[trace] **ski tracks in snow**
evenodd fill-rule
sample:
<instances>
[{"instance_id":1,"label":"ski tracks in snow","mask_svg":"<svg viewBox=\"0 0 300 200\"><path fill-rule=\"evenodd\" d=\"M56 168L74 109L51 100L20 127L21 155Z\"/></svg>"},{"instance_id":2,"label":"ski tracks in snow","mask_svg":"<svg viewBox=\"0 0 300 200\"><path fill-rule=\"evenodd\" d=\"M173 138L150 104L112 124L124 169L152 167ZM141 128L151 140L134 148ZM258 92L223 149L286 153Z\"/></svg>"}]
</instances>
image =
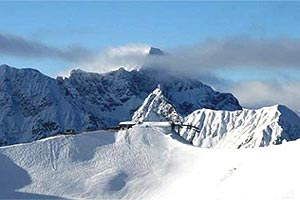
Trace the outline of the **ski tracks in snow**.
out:
<instances>
[{"instance_id":1,"label":"ski tracks in snow","mask_svg":"<svg viewBox=\"0 0 300 200\"><path fill-rule=\"evenodd\" d=\"M55 171L57 170L57 161L58 157L56 153L54 152L58 152L56 147L54 143L53 142L52 140L49 144L50 160L50 164L52 169Z\"/></svg>"},{"instance_id":2,"label":"ski tracks in snow","mask_svg":"<svg viewBox=\"0 0 300 200\"><path fill-rule=\"evenodd\" d=\"M225 176L221 178L220 181L220 182L224 182L225 181L229 178L235 173L238 168L236 167L234 167L228 170L228 172L224 175Z\"/></svg>"}]
</instances>

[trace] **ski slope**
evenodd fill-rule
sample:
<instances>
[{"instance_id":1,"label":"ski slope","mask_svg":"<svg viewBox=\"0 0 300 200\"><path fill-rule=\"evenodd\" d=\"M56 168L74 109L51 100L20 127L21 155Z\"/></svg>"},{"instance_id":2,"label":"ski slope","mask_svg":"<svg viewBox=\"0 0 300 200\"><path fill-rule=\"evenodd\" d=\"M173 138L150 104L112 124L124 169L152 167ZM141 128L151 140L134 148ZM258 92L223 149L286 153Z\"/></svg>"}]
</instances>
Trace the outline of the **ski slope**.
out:
<instances>
[{"instance_id":1,"label":"ski slope","mask_svg":"<svg viewBox=\"0 0 300 200\"><path fill-rule=\"evenodd\" d=\"M241 149L208 149L196 147L186 143L181 137L171 134L169 129L156 127L136 125L130 130L117 132L99 131L73 136L56 136L31 143L14 145L0 148L0 198L33 198L102 199L215 199L221 200L260 199L280 200L285 199L300 199L300 190L299 186L300 174L300 163L296 155L300 150L300 141L289 142L280 145L263 148Z\"/></svg>"}]
</instances>

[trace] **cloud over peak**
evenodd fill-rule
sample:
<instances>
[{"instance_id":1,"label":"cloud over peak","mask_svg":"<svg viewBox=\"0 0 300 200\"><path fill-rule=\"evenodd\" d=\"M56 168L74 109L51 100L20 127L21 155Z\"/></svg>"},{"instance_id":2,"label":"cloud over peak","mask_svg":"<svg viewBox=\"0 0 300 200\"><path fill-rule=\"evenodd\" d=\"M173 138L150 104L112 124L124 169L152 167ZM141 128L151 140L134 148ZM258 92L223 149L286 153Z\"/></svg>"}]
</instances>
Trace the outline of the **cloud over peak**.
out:
<instances>
[{"instance_id":1,"label":"cloud over peak","mask_svg":"<svg viewBox=\"0 0 300 200\"><path fill-rule=\"evenodd\" d=\"M114 47L110 47L103 49L96 53L94 55L91 59L87 60L82 60L80 64L78 62L79 68L92 72L105 72L123 67L129 70L140 67L144 64L146 59L149 52L150 46L146 44L131 44L127 45Z\"/></svg>"},{"instance_id":2,"label":"cloud over peak","mask_svg":"<svg viewBox=\"0 0 300 200\"><path fill-rule=\"evenodd\" d=\"M165 67L176 72L185 71L189 71L193 74L197 73L210 72L217 69L232 68L264 68L268 69L281 68L300 68L300 39L288 39L284 38L272 39L255 39L247 37L238 37L234 38L214 39L208 39L201 43L196 45L183 47L179 48L169 49L166 56L158 58L147 60L147 66Z\"/></svg>"},{"instance_id":3,"label":"cloud over peak","mask_svg":"<svg viewBox=\"0 0 300 200\"><path fill-rule=\"evenodd\" d=\"M152 67L162 67L175 72L189 71L193 74L197 73L210 72L215 69L232 68L236 67L241 68L261 67L266 68L275 68L300 67L300 38L284 38L270 39L262 38L262 39L246 37L235 37L219 39L207 39L198 44L162 50L168 54L158 57L147 57L151 46L147 44L132 44L114 47L109 47L98 50L93 50L78 46L70 46L63 48L59 48L47 45L41 42L26 39L22 37L14 35L6 35L0 33L0 54L23 57L57 59L63 60L95 72L99 72L108 71L122 66L129 69L144 65Z\"/></svg>"},{"instance_id":4,"label":"cloud over peak","mask_svg":"<svg viewBox=\"0 0 300 200\"><path fill-rule=\"evenodd\" d=\"M105 72L123 67L129 70L142 67L161 68L174 74L192 76L199 78L203 81L225 91L231 92L236 95L243 105L249 107L254 107L275 104L285 104L297 111L300 107L298 100L300 97L300 80L286 80L282 82L275 80L262 81L261 79L245 80L233 84L229 81L224 80L218 77L220 71L227 69L233 70L238 69L251 69L257 71L257 69L262 69L266 72L276 69L287 74L294 74L288 70L291 69L294 71L300 70L300 38L277 38L273 39L242 37L235 37L219 39L208 39L198 44L162 50L167 53L160 56L148 56L151 45L145 44L131 44L122 46L110 47L98 50L87 49L82 47L74 47L57 48L37 41L29 40L19 36L3 34L0 33L0 55L6 55L25 58L27 57L41 59L59 59L70 63L77 68L87 71L96 72ZM67 75L71 69L67 70L60 75Z\"/></svg>"}]
</instances>

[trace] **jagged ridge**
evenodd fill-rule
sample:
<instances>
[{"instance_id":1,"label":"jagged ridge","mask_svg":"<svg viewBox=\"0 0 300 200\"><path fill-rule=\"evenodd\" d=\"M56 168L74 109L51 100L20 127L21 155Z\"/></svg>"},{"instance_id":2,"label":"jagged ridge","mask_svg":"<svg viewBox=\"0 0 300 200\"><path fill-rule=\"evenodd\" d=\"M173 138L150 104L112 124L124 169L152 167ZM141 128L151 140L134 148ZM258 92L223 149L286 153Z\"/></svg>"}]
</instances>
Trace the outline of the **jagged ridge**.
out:
<instances>
[{"instance_id":1,"label":"jagged ridge","mask_svg":"<svg viewBox=\"0 0 300 200\"><path fill-rule=\"evenodd\" d=\"M138 122L138 123L146 121L170 121L177 124L182 122L182 117L178 115L178 114L172 104L168 102L168 101L163 95L160 86L154 90L145 100L141 107L135 112L132 118L132 121Z\"/></svg>"},{"instance_id":2,"label":"jagged ridge","mask_svg":"<svg viewBox=\"0 0 300 200\"><path fill-rule=\"evenodd\" d=\"M259 147L268 146L272 144L280 144L284 141L291 141L300 138L300 118L295 113L284 106L280 105L277 105L254 110L245 109L240 111L216 111L207 109L203 109L195 111L185 118L184 123L198 127L198 130L184 128L180 131L180 135L195 146L211 148L236 148Z\"/></svg>"},{"instance_id":3,"label":"jagged ridge","mask_svg":"<svg viewBox=\"0 0 300 200\"><path fill-rule=\"evenodd\" d=\"M259 147L268 146L272 144L280 144L284 141L291 141L300 138L300 118L292 111L286 107L281 105L277 105L254 110L247 109L235 111L228 111L205 109L200 109L193 112L184 119L177 113L175 106L173 106L171 101L164 97L162 89L159 87L145 99L143 104L135 113L132 120L137 122L152 121L169 121L180 126L179 134L186 140L195 146L210 148L236 148Z\"/></svg>"},{"instance_id":4,"label":"jagged ridge","mask_svg":"<svg viewBox=\"0 0 300 200\"><path fill-rule=\"evenodd\" d=\"M186 78L178 78L164 73L164 77L159 76L157 71L146 69L127 71L122 68L118 70L103 74L89 73L79 70L74 70L68 78L60 78L54 79L46 76L36 70L30 69L17 69L4 65L0 67L0 112L0 145L13 144L23 142L28 142L56 134L67 129L73 129L77 131L95 130L115 125L124 120L129 120L148 95L160 84L167 98L171 100L180 115L185 116L196 109L203 108L237 110L241 108L237 100L230 94L222 94L214 91L214 90L198 81Z\"/></svg>"}]
</instances>

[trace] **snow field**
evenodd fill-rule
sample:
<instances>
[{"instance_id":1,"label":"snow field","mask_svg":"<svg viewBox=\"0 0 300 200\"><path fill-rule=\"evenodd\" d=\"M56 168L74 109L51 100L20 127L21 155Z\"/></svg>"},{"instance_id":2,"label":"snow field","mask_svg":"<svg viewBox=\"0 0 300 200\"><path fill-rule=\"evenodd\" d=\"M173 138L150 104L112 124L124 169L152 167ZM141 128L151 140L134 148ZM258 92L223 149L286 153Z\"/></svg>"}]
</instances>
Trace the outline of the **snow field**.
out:
<instances>
[{"instance_id":1,"label":"snow field","mask_svg":"<svg viewBox=\"0 0 300 200\"><path fill-rule=\"evenodd\" d=\"M42 198L97 199L214 199L300 199L300 192L299 185L300 175L299 171L300 165L296 155L300 147L300 141L290 142L281 145L264 148L242 149L208 149L191 146L177 135L171 134L168 129L156 127L145 127L138 125L129 130L117 132L98 131L74 136L61 136L53 137L31 143L4 147L0 147L0 186L0 198ZM6 184L5 180L10 180L9 186Z\"/></svg>"}]
</instances>

